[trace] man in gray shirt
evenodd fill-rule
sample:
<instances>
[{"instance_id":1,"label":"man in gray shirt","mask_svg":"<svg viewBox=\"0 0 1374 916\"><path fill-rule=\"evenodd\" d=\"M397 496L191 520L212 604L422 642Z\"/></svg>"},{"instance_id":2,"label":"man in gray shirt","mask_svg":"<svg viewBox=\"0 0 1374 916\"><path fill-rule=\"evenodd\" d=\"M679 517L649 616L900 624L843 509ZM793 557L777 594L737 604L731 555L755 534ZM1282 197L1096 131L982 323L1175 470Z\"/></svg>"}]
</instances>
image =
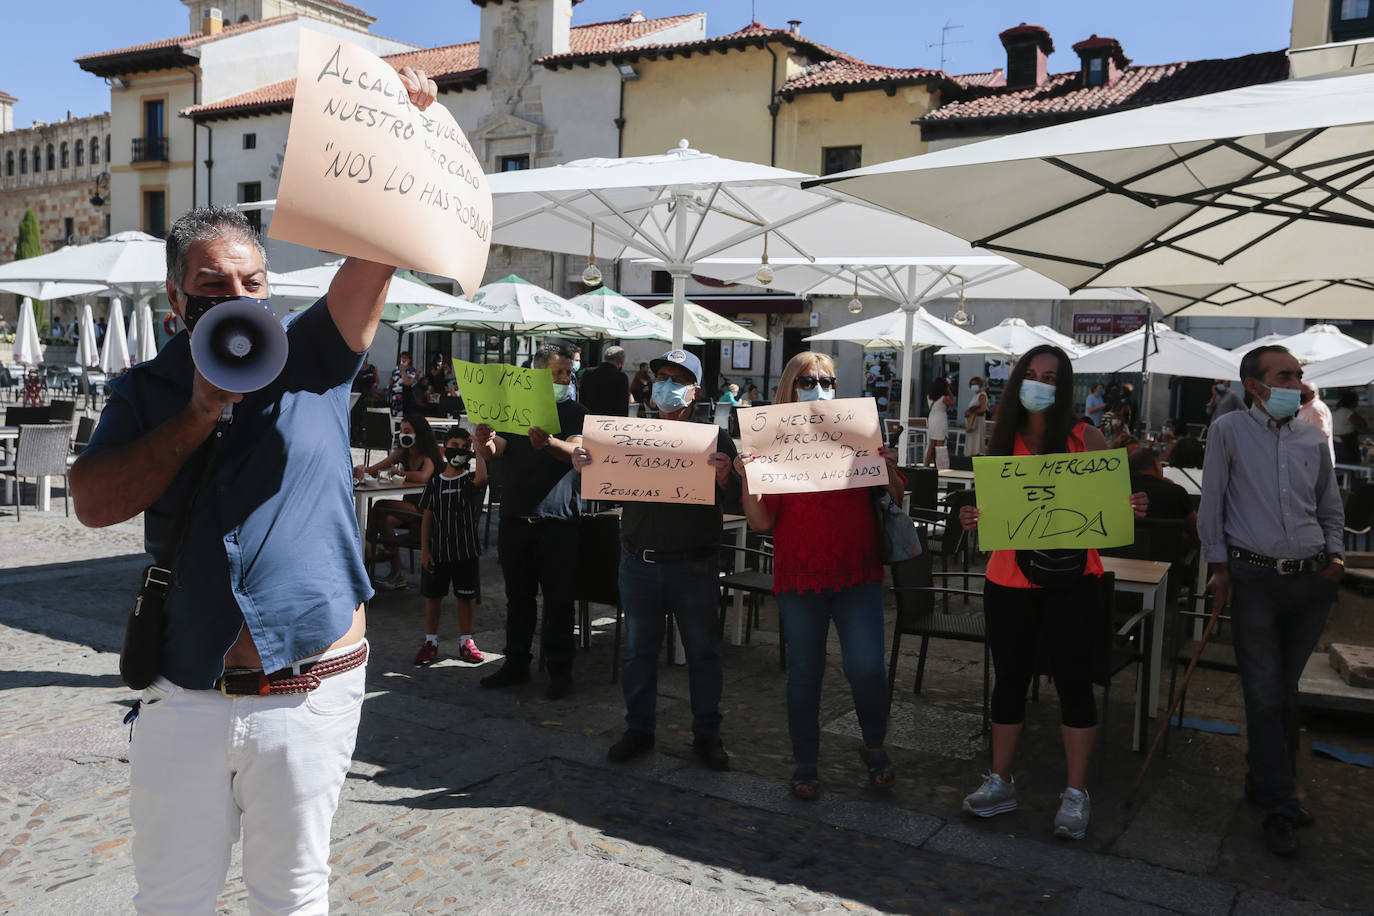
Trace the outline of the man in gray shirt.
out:
<instances>
[{"instance_id":1,"label":"man in gray shirt","mask_svg":"<svg viewBox=\"0 0 1374 916\"><path fill-rule=\"evenodd\" d=\"M1254 404L1248 411L1233 411L1213 422L1208 435L1198 530L1211 575L1207 588L1220 608L1233 605L1231 613L1235 652L1245 700L1248 738L1246 795L1265 809L1264 832L1269 850L1286 857L1298 853L1296 827L1311 824L1311 814L1299 805L1296 795L1297 686L1302 670L1321 635L1343 573L1343 511L1324 435L1317 427L1292 420L1300 403L1302 371L1297 360L1282 346L1265 346L1249 351L1241 361L1241 378Z\"/></svg>"},{"instance_id":2,"label":"man in gray shirt","mask_svg":"<svg viewBox=\"0 0 1374 916\"><path fill-rule=\"evenodd\" d=\"M1222 416L1233 411L1245 410L1245 405L1241 396L1230 390L1230 381L1223 379L1217 379L1214 384L1212 396L1205 408L1209 419L1209 424L1213 423Z\"/></svg>"}]
</instances>

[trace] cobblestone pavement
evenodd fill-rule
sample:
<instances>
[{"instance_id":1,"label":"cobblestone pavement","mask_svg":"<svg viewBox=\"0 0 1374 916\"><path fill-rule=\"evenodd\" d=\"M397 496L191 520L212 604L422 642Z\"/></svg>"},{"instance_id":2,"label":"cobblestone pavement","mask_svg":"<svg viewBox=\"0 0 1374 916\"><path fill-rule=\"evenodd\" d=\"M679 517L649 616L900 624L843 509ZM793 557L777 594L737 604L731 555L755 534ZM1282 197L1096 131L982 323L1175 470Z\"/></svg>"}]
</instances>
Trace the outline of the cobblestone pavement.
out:
<instances>
[{"instance_id":1,"label":"cobblestone pavement","mask_svg":"<svg viewBox=\"0 0 1374 916\"><path fill-rule=\"evenodd\" d=\"M595 607L590 649L579 658L574 696L546 702L542 677L511 691L481 691L475 681L498 662L504 601L493 549L486 557L476 639L492 660L481 670L456 660L450 640L431 669L410 664L422 634L422 602L414 588L379 596L369 611L369 690L355 758L334 826L332 903L334 913L692 913L842 912L1138 914L1368 912L1374 899L1374 809L1367 770L1304 754L1301 783L1319 826L1303 833L1303 854L1295 864L1271 858L1258 839L1259 814L1240 798L1244 737L1177 731L1134 808L1122 807L1141 760L1127 749L1133 672L1124 672L1111 695L1106 779L1092 782L1093 823L1086 841L1067 845L1049 836L1062 774L1053 689L1031 706L1017 772L1021 809L987 823L966 818L958 806L988 763L980 734L981 650L958 643L932 643L923 694L909 693L918 640L904 642L889 743L900 781L886 798L866 792L856 751L856 724L833 644L823 703L822 798L811 805L791 799L785 785L791 767L774 620L767 609L751 646L727 646L724 735L733 763L729 773L704 772L693 760L685 670L673 667L661 677L657 752L620 768L605 762L605 749L623 727L619 687L610 682L614 621L608 608ZM55 511L0 519L0 914L128 913L133 889L127 804L128 730L120 721L133 697L115 674L122 623L143 563L140 522L92 532L63 517L60 500ZM1201 670L1189 698L1189 715L1243 725L1236 677ZM1306 738L1374 752L1368 724L1327 718L1310 720ZM236 854L219 910L245 913L247 899ZM1367 622L1371 602L1346 591L1334 620ZM457 635L446 617L442 636Z\"/></svg>"}]
</instances>

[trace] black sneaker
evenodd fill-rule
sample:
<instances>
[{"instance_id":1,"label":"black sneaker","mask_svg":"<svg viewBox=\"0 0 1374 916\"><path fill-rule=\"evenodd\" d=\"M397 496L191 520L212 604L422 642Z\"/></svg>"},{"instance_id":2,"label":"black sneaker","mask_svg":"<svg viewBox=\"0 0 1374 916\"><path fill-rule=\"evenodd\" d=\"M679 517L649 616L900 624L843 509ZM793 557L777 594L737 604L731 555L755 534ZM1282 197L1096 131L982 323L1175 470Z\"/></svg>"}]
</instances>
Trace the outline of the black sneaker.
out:
<instances>
[{"instance_id":1,"label":"black sneaker","mask_svg":"<svg viewBox=\"0 0 1374 916\"><path fill-rule=\"evenodd\" d=\"M694 737L693 748L695 753L702 765L711 770L722 771L729 768L729 757L723 747L722 740L718 734L711 735L698 735Z\"/></svg>"},{"instance_id":2,"label":"black sneaker","mask_svg":"<svg viewBox=\"0 0 1374 916\"><path fill-rule=\"evenodd\" d=\"M570 695L573 691L573 682L570 672L550 670L549 675L549 682L546 692L546 698L550 700L560 700Z\"/></svg>"},{"instance_id":3,"label":"black sneaker","mask_svg":"<svg viewBox=\"0 0 1374 916\"><path fill-rule=\"evenodd\" d=\"M616 763L622 763L627 762L652 750L655 745L655 737L653 733L647 733L631 730L627 730L623 736L607 750L607 760Z\"/></svg>"},{"instance_id":4,"label":"black sneaker","mask_svg":"<svg viewBox=\"0 0 1374 916\"><path fill-rule=\"evenodd\" d=\"M1298 805L1296 812L1292 817L1295 825L1300 828L1308 828L1314 824L1315 819L1310 810L1302 805ZM1244 785L1244 795L1247 802L1257 803L1251 775L1247 772Z\"/></svg>"},{"instance_id":5,"label":"black sneaker","mask_svg":"<svg viewBox=\"0 0 1374 916\"><path fill-rule=\"evenodd\" d=\"M1287 858L1295 857L1300 849L1294 819L1287 815L1275 812L1266 817L1263 823L1263 829L1268 849L1276 855Z\"/></svg>"},{"instance_id":6,"label":"black sneaker","mask_svg":"<svg viewBox=\"0 0 1374 916\"><path fill-rule=\"evenodd\" d=\"M507 662L494 673L479 680L480 686L484 688L503 688L523 684L529 681L530 677L528 666Z\"/></svg>"}]
</instances>

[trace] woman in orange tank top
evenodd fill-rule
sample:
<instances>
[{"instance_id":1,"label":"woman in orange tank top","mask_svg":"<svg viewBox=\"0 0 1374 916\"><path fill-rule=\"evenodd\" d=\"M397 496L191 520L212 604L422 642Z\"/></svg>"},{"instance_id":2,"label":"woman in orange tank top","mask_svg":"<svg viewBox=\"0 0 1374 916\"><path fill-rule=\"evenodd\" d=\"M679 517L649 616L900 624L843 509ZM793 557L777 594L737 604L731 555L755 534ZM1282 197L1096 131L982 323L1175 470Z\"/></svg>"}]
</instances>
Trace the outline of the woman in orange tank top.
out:
<instances>
[{"instance_id":1,"label":"woman in orange tank top","mask_svg":"<svg viewBox=\"0 0 1374 916\"><path fill-rule=\"evenodd\" d=\"M1049 648L1051 668L1061 706L1061 732L1067 764L1067 782L1054 823L1055 836L1080 840L1086 833L1091 803L1085 790L1086 772L1098 731L1091 673L1092 638L1098 614L1104 613L1098 581L1104 570L1095 550L1082 551L1082 575L1070 579L1070 584L1042 587L1031 582L1021 568L1015 550L997 550L988 563L984 602L986 634L996 673L991 705L993 763L980 788L964 799L963 810L983 818L1015 810L1017 803L1011 766L1024 722L1026 692L1035 673L1036 651L1042 640ZM999 404L989 455L1029 455L1100 450L1108 447L1100 430L1076 417L1073 400L1073 372L1068 356L1056 346L1039 346L1027 352L1013 368ZM976 507L963 507L959 521L966 531L976 531L979 513ZM1130 497L1137 517L1143 516L1147 503L1144 493Z\"/></svg>"}]
</instances>

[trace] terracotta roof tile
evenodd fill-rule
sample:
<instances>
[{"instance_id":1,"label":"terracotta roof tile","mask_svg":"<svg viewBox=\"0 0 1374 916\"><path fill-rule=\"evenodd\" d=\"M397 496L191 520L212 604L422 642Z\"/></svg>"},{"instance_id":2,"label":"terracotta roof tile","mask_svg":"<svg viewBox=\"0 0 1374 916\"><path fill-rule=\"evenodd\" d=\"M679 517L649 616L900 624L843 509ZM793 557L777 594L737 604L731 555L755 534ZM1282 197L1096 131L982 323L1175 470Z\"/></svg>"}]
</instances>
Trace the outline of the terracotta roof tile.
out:
<instances>
[{"instance_id":1,"label":"terracotta roof tile","mask_svg":"<svg viewBox=\"0 0 1374 916\"><path fill-rule=\"evenodd\" d=\"M959 75L950 76L954 82L966 88L980 87L989 88L1005 86L1006 82L1005 72L1001 67L989 72Z\"/></svg>"},{"instance_id":2,"label":"terracotta roof tile","mask_svg":"<svg viewBox=\"0 0 1374 916\"><path fill-rule=\"evenodd\" d=\"M620 48L628 42L638 40L659 31L677 26L705 15L700 12L663 18L645 19L638 13L625 18L573 27L569 34L570 54L590 54L608 52Z\"/></svg>"},{"instance_id":3,"label":"terracotta roof tile","mask_svg":"<svg viewBox=\"0 0 1374 916\"><path fill-rule=\"evenodd\" d=\"M669 43L638 43L631 48L613 47L586 51L572 50L566 54L550 55L540 59L547 67L579 60L607 59L618 54L653 54L705 50L736 45L759 39L779 40L809 52L821 60L834 59L858 61L850 55L796 34L787 29L772 28L756 21L740 30L720 36Z\"/></svg>"},{"instance_id":4,"label":"terracotta roof tile","mask_svg":"<svg viewBox=\"0 0 1374 916\"><path fill-rule=\"evenodd\" d=\"M941 71L922 68L897 68L875 65L854 59L834 59L813 64L799 75L786 81L779 90L783 93L829 90L877 84L906 83L934 80L944 81L949 78Z\"/></svg>"},{"instance_id":5,"label":"terracotta roof tile","mask_svg":"<svg viewBox=\"0 0 1374 916\"><path fill-rule=\"evenodd\" d=\"M968 87L940 108L922 117L919 123L933 127L947 123L1003 118L1041 118L1061 120L1171 101L1284 79L1289 75L1286 51L1273 51L1234 58L1127 67L1112 85L1084 87L1080 71L1051 75L1042 86L1027 88L981 85L967 77L954 78Z\"/></svg>"}]
</instances>

